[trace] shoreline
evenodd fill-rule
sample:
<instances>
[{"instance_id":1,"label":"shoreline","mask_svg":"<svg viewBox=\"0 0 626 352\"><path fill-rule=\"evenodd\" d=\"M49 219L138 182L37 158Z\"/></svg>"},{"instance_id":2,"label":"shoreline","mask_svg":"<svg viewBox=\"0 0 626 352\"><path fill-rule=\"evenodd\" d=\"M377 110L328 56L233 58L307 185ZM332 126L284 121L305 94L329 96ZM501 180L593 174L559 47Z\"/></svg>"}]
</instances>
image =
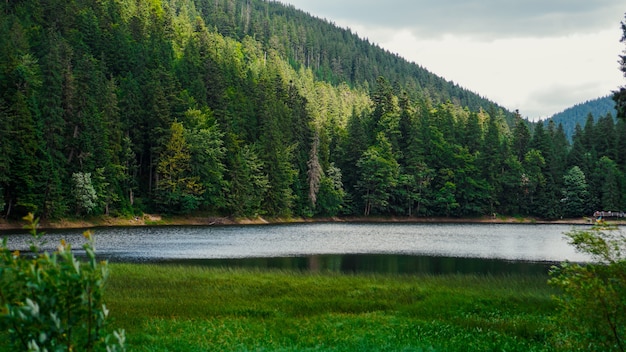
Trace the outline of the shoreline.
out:
<instances>
[{"instance_id":1,"label":"shoreline","mask_svg":"<svg viewBox=\"0 0 626 352\"><path fill-rule=\"evenodd\" d=\"M578 225L593 224L595 220L591 217L553 220L545 220L534 218L524 218L504 216L493 217L489 216L465 218L437 217L329 217L303 218L299 217L291 218L240 218L209 216L164 216L153 214L144 214L143 216L131 218L121 218L105 216L82 219L62 219L50 221L44 220L40 221L39 228L43 230L60 229L71 229L108 227L159 226L212 226L281 224L330 222L345 223L474 223L497 224L565 224ZM24 229L25 221L8 221L0 218L0 230L9 230ZM626 224L626 220L609 220L608 223L615 224Z\"/></svg>"}]
</instances>

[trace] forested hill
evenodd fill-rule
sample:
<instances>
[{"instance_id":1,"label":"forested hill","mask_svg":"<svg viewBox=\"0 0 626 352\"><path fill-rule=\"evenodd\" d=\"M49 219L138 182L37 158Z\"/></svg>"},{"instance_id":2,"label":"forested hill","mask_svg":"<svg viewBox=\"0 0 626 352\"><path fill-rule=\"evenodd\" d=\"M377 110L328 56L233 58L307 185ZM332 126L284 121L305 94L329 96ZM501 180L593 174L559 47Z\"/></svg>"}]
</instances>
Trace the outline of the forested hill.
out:
<instances>
[{"instance_id":1,"label":"forested hill","mask_svg":"<svg viewBox=\"0 0 626 352\"><path fill-rule=\"evenodd\" d=\"M617 115L615 107L615 102L610 95L577 104L554 115L544 122L547 125L552 120L556 125L561 124L570 142L574 134L577 124L584 128L588 120L592 117L592 121L596 122L602 117L606 117L609 113L614 119Z\"/></svg>"},{"instance_id":2,"label":"forested hill","mask_svg":"<svg viewBox=\"0 0 626 352\"><path fill-rule=\"evenodd\" d=\"M494 104L500 109L497 104L440 77L419 66L418 63L412 63L352 33L350 29L339 28L334 23L314 17L290 5L284 5L280 2L256 0L195 0L195 4L207 25L214 26L222 35L240 40L247 36L252 36L266 47L274 49L296 69L302 67L311 68L316 78L336 84L347 82L350 86L368 89L375 86L376 79L380 76L384 77L396 87L400 87L406 91L413 100L426 96L436 102L445 102L449 100L458 105L469 107L472 111L487 110ZM507 118L512 122L512 114L507 114Z\"/></svg>"},{"instance_id":3,"label":"forested hill","mask_svg":"<svg viewBox=\"0 0 626 352\"><path fill-rule=\"evenodd\" d=\"M29 212L48 218L110 214L129 217L144 212L238 216L333 216L338 215L429 216L475 216L495 213L549 218L581 216L598 209L611 210L625 209L626 138L626 122L603 119L576 132L571 148L562 128L555 124L536 124L531 134L527 121L518 116L507 122L508 113L466 91L455 97L455 86L328 23L277 3L251 0L20 0L0 2L0 207L3 217L18 218Z\"/></svg>"}]
</instances>

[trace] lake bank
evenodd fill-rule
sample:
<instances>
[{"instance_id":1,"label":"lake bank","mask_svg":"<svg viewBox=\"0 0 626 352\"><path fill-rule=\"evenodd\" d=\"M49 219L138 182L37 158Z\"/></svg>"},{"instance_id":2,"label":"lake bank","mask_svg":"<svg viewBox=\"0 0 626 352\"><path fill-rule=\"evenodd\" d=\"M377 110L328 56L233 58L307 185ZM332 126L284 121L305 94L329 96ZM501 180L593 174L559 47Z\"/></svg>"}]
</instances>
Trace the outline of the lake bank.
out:
<instances>
[{"instance_id":1,"label":"lake bank","mask_svg":"<svg viewBox=\"0 0 626 352\"><path fill-rule=\"evenodd\" d=\"M104 216L76 219L41 220L39 229L65 229L111 227L154 226L180 226L185 225L202 226L251 225L330 222L345 223L475 223L498 224L570 224L574 225L591 224L595 221L592 217L552 220L546 220L528 217L490 216L464 218L444 217L378 217L374 216L366 217L321 217L309 218L293 217L289 218L275 217L240 218L211 216L165 216L154 214L146 214L136 217L116 217ZM0 218L0 230L11 230L23 228L26 223L22 221L10 221ZM625 220L619 221L608 221L609 223L626 224Z\"/></svg>"}]
</instances>

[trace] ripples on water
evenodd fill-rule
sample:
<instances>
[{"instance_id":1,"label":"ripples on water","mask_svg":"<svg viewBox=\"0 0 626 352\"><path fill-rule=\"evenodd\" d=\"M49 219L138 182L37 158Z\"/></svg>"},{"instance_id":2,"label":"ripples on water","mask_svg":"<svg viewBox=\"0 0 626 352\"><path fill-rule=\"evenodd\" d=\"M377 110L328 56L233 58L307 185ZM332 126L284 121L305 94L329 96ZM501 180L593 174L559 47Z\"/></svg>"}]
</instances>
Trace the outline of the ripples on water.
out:
<instances>
[{"instance_id":1,"label":"ripples on water","mask_svg":"<svg viewBox=\"0 0 626 352\"><path fill-rule=\"evenodd\" d=\"M446 224L366 223L315 223L309 224L246 226L197 226L110 228L94 229L98 256L114 261L133 262L170 262L209 265L356 272L364 271L405 273L418 272L440 273L447 272L469 272L546 271L550 263L566 260L581 262L588 261L588 257L575 251L567 242L563 234L574 227L570 225L493 224ZM44 237L47 241L46 248L55 248L62 237L75 249L80 249L84 241L81 230L51 231ZM29 236L6 233L11 249L27 250Z\"/></svg>"}]
</instances>

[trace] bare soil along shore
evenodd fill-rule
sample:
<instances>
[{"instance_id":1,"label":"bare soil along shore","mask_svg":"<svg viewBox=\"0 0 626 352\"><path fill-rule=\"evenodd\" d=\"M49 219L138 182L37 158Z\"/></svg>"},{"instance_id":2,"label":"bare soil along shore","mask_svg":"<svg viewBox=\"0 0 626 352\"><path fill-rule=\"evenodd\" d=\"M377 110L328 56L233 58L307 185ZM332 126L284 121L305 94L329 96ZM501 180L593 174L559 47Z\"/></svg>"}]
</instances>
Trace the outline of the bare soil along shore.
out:
<instances>
[{"instance_id":1,"label":"bare soil along shore","mask_svg":"<svg viewBox=\"0 0 626 352\"><path fill-rule=\"evenodd\" d=\"M105 216L80 219L41 220L40 229L88 228L116 226L145 226L194 225L199 226L222 225L250 225L321 222L366 222L379 223L386 222L409 223L491 223L500 224L504 223L551 224L592 224L596 221L594 217L552 220L545 220L534 218L530 218L499 216L491 216L464 218L442 217L328 217L302 218L266 218L262 217L252 218L239 218L212 216L164 216L152 214L145 214L141 216L120 218ZM0 218L0 230L21 229L26 224L22 221L8 221ZM607 222L616 224L626 224L625 220Z\"/></svg>"}]
</instances>

